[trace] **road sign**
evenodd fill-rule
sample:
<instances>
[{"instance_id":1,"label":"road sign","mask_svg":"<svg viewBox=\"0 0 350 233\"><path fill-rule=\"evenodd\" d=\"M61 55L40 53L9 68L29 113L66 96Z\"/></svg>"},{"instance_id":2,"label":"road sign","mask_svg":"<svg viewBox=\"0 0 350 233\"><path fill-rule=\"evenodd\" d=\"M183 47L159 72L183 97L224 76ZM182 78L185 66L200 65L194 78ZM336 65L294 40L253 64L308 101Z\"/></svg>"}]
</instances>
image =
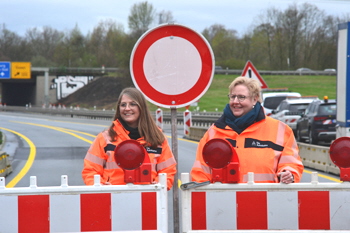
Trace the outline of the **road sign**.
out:
<instances>
[{"instance_id":1,"label":"road sign","mask_svg":"<svg viewBox=\"0 0 350 233\"><path fill-rule=\"evenodd\" d=\"M196 101L206 92L210 85L214 74L214 56L209 44L202 35L185 26L172 24L164 24L148 31L142 35L135 45L132 52L130 62L130 68L132 79L135 85L146 97L149 101L158 106L169 108L178 108L187 106Z\"/></svg>"},{"instance_id":2,"label":"road sign","mask_svg":"<svg viewBox=\"0 0 350 233\"><path fill-rule=\"evenodd\" d=\"M30 79L31 77L31 63L29 62L12 62L11 65L11 78L14 79Z\"/></svg>"},{"instance_id":3,"label":"road sign","mask_svg":"<svg viewBox=\"0 0 350 233\"><path fill-rule=\"evenodd\" d=\"M9 79L10 77L10 62L0 62L0 79Z\"/></svg>"},{"instance_id":4,"label":"road sign","mask_svg":"<svg viewBox=\"0 0 350 233\"><path fill-rule=\"evenodd\" d=\"M256 69L250 61L247 61L246 65L243 71L241 76L246 77L252 78L258 80L260 84L262 89L264 89L268 88L267 84L266 83L262 77L260 75Z\"/></svg>"}]
</instances>

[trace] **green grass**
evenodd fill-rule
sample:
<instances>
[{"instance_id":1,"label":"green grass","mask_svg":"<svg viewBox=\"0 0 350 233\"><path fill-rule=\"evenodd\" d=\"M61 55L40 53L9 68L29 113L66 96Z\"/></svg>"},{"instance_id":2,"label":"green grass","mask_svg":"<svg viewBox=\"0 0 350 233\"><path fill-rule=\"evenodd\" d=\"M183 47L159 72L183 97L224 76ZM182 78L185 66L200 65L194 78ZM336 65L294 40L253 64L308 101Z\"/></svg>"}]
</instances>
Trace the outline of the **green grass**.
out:
<instances>
[{"instance_id":1,"label":"green grass","mask_svg":"<svg viewBox=\"0 0 350 233\"><path fill-rule=\"evenodd\" d=\"M272 75L265 75L263 78L267 84L269 88L288 88L288 91L298 92L304 96L317 96L322 100L324 96L328 96L329 99L336 99L336 76L304 76L294 75L296 76L288 75L284 76ZM215 75L208 91L203 95L198 103L198 107L191 106L189 111L194 111L198 108L201 112L205 111L209 112L213 112L217 111L222 112L224 107L228 102L228 87L233 80L238 76L236 75ZM150 109L155 112L156 106L150 104ZM176 109L181 112L185 110L185 108ZM170 111L170 109L163 109L163 111Z\"/></svg>"}]
</instances>

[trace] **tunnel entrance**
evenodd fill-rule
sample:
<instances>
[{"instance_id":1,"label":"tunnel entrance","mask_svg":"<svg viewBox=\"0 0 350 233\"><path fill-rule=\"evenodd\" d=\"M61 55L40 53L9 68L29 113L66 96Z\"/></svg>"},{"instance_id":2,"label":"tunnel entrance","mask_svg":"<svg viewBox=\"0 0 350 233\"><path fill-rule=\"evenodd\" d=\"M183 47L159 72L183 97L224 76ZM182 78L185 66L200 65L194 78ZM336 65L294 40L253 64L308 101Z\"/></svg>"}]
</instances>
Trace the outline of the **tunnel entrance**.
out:
<instances>
[{"instance_id":1,"label":"tunnel entrance","mask_svg":"<svg viewBox=\"0 0 350 233\"><path fill-rule=\"evenodd\" d=\"M5 104L9 106L25 106L28 104L34 105L35 103L35 97L36 85L35 81L31 80L25 80L21 81L15 80L14 81L10 80L5 80L7 81L3 81L1 86L2 90L1 91L2 95L1 100L2 104Z\"/></svg>"}]
</instances>

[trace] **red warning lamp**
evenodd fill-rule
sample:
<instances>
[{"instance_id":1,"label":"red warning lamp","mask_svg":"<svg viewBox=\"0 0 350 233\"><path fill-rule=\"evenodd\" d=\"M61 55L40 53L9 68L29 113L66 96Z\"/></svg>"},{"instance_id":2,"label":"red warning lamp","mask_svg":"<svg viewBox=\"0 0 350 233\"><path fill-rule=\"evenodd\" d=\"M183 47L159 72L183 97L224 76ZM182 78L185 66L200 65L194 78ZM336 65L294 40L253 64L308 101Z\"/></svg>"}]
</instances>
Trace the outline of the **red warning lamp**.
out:
<instances>
[{"instance_id":1,"label":"red warning lamp","mask_svg":"<svg viewBox=\"0 0 350 233\"><path fill-rule=\"evenodd\" d=\"M203 159L208 166L212 169L212 178L211 182L213 183L217 182L228 183L238 183L239 179L239 162L238 157L234 149L228 140L216 138L210 140L204 145L202 153Z\"/></svg>"},{"instance_id":2,"label":"red warning lamp","mask_svg":"<svg viewBox=\"0 0 350 233\"><path fill-rule=\"evenodd\" d=\"M338 138L331 144L330 149L330 157L332 161L335 165L339 167L340 171L340 180L343 181L350 181L350 137L341 137L339 138Z\"/></svg>"},{"instance_id":3,"label":"red warning lamp","mask_svg":"<svg viewBox=\"0 0 350 233\"><path fill-rule=\"evenodd\" d=\"M151 183L151 166L150 159L144 147L140 143L135 140L129 139L131 140L126 140L117 145L114 151L115 160L118 166L122 168L124 172L124 180L126 183L145 182Z\"/></svg>"}]
</instances>

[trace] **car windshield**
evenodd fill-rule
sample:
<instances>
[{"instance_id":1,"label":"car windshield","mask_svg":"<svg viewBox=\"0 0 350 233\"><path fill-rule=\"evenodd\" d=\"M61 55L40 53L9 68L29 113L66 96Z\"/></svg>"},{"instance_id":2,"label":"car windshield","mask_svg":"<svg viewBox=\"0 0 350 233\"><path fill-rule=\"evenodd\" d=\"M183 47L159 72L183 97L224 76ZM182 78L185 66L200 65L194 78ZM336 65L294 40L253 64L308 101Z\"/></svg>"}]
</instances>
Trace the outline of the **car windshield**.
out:
<instances>
[{"instance_id":1,"label":"car windshield","mask_svg":"<svg viewBox=\"0 0 350 233\"><path fill-rule=\"evenodd\" d=\"M319 115L336 115L336 104L331 104L333 105L320 105L319 110Z\"/></svg>"},{"instance_id":2,"label":"car windshield","mask_svg":"<svg viewBox=\"0 0 350 233\"><path fill-rule=\"evenodd\" d=\"M293 104L289 106L289 111L292 112L304 112L306 108L307 108L309 104Z\"/></svg>"},{"instance_id":3,"label":"car windshield","mask_svg":"<svg viewBox=\"0 0 350 233\"><path fill-rule=\"evenodd\" d=\"M279 104L285 99L286 99L286 96L275 96L273 97L267 97L265 98L263 106L266 108L271 109L276 109Z\"/></svg>"}]
</instances>

